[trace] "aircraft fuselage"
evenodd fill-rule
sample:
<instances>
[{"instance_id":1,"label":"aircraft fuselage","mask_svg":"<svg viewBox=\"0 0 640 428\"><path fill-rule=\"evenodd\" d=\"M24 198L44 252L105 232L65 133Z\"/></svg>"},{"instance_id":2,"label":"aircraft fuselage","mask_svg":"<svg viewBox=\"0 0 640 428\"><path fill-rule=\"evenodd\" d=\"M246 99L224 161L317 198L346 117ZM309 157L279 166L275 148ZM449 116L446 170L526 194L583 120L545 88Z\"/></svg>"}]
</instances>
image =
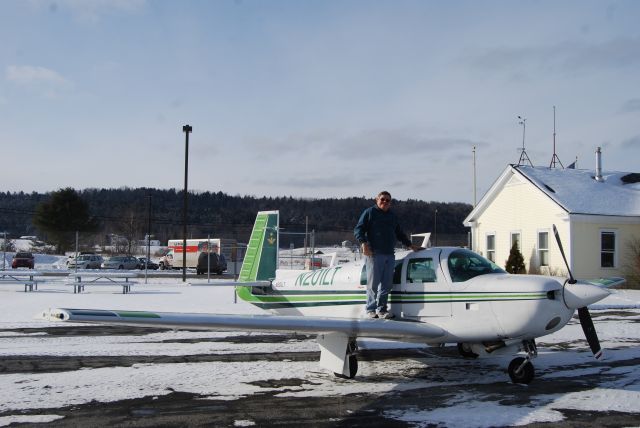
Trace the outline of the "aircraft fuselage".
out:
<instances>
[{"instance_id":1,"label":"aircraft fuselage","mask_svg":"<svg viewBox=\"0 0 640 428\"><path fill-rule=\"evenodd\" d=\"M411 322L426 322L440 327L449 333L435 342L474 342L533 338L549 334L563 327L571 318L575 310L566 307L562 298L562 283L551 277L524 275L512 275L502 272L470 272L474 277L456 277L451 258L460 258L461 248L429 248L415 252L397 252L393 288L389 300L389 310L396 314L396 320ZM346 318L360 318L364 316L366 296L366 277L364 260L344 264L311 271L278 269L272 287L260 290L245 288L240 296L262 308L280 315L295 315Z\"/></svg>"}]
</instances>

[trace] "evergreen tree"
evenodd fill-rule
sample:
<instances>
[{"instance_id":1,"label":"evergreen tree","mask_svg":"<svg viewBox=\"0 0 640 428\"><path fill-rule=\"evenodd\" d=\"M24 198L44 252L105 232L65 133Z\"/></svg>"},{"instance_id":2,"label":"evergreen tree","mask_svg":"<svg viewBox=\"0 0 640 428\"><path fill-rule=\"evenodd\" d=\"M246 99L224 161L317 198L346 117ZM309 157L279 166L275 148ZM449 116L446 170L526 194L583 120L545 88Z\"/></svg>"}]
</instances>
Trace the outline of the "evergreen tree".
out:
<instances>
[{"instance_id":1,"label":"evergreen tree","mask_svg":"<svg viewBox=\"0 0 640 428\"><path fill-rule=\"evenodd\" d=\"M74 241L75 232L93 232L97 230L98 226L97 222L90 216L88 204L71 188L66 188L52 193L50 199L39 204L36 208L33 220L34 225L44 232L48 233L50 239L57 247L58 253L64 253L71 245Z\"/></svg>"},{"instance_id":2,"label":"evergreen tree","mask_svg":"<svg viewBox=\"0 0 640 428\"><path fill-rule=\"evenodd\" d=\"M524 259L518 247L517 242L515 242L511 248L509 257L506 263L506 268L507 272L514 274L520 274L525 273L525 268Z\"/></svg>"}]
</instances>

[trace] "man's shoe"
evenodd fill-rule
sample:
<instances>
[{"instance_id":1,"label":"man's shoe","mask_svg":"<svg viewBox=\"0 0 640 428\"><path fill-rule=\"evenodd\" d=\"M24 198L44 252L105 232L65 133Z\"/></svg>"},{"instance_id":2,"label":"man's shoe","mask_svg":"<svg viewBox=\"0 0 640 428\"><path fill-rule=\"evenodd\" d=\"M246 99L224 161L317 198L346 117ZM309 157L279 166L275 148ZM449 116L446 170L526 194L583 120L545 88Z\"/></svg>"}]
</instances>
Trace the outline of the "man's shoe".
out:
<instances>
[{"instance_id":1,"label":"man's shoe","mask_svg":"<svg viewBox=\"0 0 640 428\"><path fill-rule=\"evenodd\" d=\"M378 318L378 314L377 313L373 311L371 311L367 312L368 319L369 318L373 318L371 319Z\"/></svg>"},{"instance_id":2,"label":"man's shoe","mask_svg":"<svg viewBox=\"0 0 640 428\"><path fill-rule=\"evenodd\" d=\"M379 319L391 319L395 317L395 316L393 313L384 311L386 312L381 312L377 314Z\"/></svg>"}]
</instances>

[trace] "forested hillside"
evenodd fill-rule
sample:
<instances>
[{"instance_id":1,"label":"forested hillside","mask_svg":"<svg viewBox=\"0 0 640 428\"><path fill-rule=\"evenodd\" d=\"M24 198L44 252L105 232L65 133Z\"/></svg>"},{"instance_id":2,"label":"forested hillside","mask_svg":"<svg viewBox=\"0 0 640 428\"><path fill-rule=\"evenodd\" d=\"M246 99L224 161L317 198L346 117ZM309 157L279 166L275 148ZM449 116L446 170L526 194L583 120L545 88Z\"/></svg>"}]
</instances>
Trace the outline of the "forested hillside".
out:
<instances>
[{"instance_id":1,"label":"forested hillside","mask_svg":"<svg viewBox=\"0 0 640 428\"><path fill-rule=\"evenodd\" d=\"M233 196L220 192L214 193L189 193L188 237L219 237L234 238L241 242L247 242L256 213L260 210L280 210L283 235L280 245L287 246L292 242L299 246L302 238L298 235L286 235L286 232L304 232L307 220L309 231L316 230L316 245L330 245L339 243L343 240L353 240L352 230L362 210L373 204L373 200L362 198L326 199L296 199L288 197L269 198L265 197ZM166 190L143 188L123 188L119 189L88 189L77 192L89 205L91 214L100 223L99 232L93 237L84 236L82 241L93 240L95 244L104 244L107 235L115 234L132 239L143 239L149 229L154 238L166 243L167 239L182 237L183 192L174 189ZM409 233L432 232L437 226L438 244L462 245L466 243L466 229L461 222L471 210L471 205L462 203L446 203L411 200L401 201L394 201L393 208L401 218L404 229ZM38 204L48 200L50 194L0 192L0 231L6 231L11 238L26 235L36 235L43 239L47 239L33 224L32 219Z\"/></svg>"}]
</instances>

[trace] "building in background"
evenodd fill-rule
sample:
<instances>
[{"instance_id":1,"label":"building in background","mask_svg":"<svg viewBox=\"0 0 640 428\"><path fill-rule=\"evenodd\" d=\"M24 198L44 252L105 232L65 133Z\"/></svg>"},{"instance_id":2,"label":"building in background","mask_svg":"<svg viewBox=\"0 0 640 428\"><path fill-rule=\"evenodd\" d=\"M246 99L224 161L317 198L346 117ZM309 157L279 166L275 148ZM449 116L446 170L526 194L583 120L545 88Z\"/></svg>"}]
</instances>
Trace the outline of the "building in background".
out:
<instances>
[{"instance_id":1,"label":"building in background","mask_svg":"<svg viewBox=\"0 0 640 428\"><path fill-rule=\"evenodd\" d=\"M553 224L558 229L570 268L576 277L588 279L603 277L624 276L633 251L632 247L640 242L640 174L624 172L602 172L600 150L597 150L596 170L585 170L509 165L464 221L465 225L471 228L472 248L504 268L512 244L516 241L524 258L527 271L531 273L567 275L566 269L553 234Z\"/></svg>"}]
</instances>

